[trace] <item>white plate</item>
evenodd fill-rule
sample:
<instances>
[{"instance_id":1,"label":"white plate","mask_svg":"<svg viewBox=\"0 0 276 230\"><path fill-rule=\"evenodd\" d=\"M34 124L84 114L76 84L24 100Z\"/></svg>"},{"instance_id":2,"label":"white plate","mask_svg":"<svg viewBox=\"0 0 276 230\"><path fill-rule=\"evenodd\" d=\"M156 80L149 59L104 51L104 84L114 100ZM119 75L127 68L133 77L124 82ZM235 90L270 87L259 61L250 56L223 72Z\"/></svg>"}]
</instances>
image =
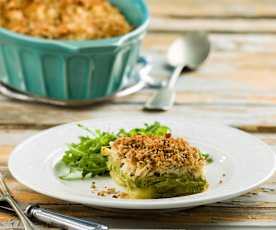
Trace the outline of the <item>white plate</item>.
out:
<instances>
[{"instance_id":1,"label":"white plate","mask_svg":"<svg viewBox=\"0 0 276 230\"><path fill-rule=\"evenodd\" d=\"M89 120L89 121L77 122L87 126L93 128L98 128L104 130L115 131L122 127L128 129L135 127L141 127L146 122L152 122L157 120L171 127L174 136L181 136L186 138L194 145L200 148L203 152L209 152L215 161L206 167L206 175L210 186L207 191L198 194L173 198L140 200L115 199L110 197L99 197L90 190L91 180L71 181L62 181L56 176L54 168L56 163L60 158L66 148L66 144L78 141L78 137L86 133L75 125L78 123L73 123L56 127L42 132L30 138L21 144L13 151L9 161L9 168L13 176L20 182L30 188L40 193L53 197L68 201L94 206L131 209L159 209L191 207L229 199L247 192L255 188L270 178L274 173L276 162L275 154L268 146L254 137L238 130L220 125L182 119L157 118L153 119L146 118L131 118L124 122L120 119L116 119L111 118ZM123 189L118 186L109 178L104 178L98 177L93 179L96 183L98 188L103 188L104 186L115 187L119 190Z\"/></svg>"}]
</instances>

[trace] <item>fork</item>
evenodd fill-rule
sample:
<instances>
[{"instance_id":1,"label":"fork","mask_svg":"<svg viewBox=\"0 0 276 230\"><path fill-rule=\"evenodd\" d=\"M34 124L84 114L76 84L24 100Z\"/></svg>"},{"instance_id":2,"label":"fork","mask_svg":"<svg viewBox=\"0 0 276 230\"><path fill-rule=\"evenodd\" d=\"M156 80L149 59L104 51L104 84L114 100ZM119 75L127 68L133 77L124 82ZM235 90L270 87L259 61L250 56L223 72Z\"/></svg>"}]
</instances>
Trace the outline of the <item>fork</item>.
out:
<instances>
[{"instance_id":1,"label":"fork","mask_svg":"<svg viewBox=\"0 0 276 230\"><path fill-rule=\"evenodd\" d=\"M35 230L39 229L35 227L29 219L24 213L12 196L5 182L5 178L1 171L0 174L0 189L2 192L2 199L7 201L11 206L14 210L20 219L23 225L25 230Z\"/></svg>"}]
</instances>

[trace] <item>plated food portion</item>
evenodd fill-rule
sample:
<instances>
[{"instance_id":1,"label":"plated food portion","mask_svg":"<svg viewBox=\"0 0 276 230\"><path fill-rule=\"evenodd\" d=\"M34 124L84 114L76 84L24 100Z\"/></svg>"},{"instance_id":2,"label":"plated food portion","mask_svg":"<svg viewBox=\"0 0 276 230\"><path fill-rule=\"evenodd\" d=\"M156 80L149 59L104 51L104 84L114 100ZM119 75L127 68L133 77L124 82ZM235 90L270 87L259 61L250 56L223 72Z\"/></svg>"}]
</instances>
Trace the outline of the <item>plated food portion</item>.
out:
<instances>
[{"instance_id":1,"label":"plated food portion","mask_svg":"<svg viewBox=\"0 0 276 230\"><path fill-rule=\"evenodd\" d=\"M118 8L113 5L107 0L61 0L57 1L53 0L0 0L0 26L12 31L32 36L53 39L59 39L82 40L109 38L119 36L126 34L132 30L132 25L130 25L125 17Z\"/></svg>"},{"instance_id":2,"label":"plated food portion","mask_svg":"<svg viewBox=\"0 0 276 230\"><path fill-rule=\"evenodd\" d=\"M68 168L67 174L60 176L61 180L66 180L91 178L98 175L110 175L114 181L115 181L126 189L127 198L144 199L165 198L198 193L205 191L208 187L208 183L204 175L204 168L210 157L206 154L201 153L199 149L191 145L183 138L173 138L168 127L157 122L151 124L147 124L142 128L135 128L128 131L121 129L116 133L102 132L98 129L90 136L84 136L80 137L80 142L76 144L71 144L62 159L62 163ZM89 133L93 131L85 128ZM78 178L74 175L82 175Z\"/></svg>"},{"instance_id":3,"label":"plated food portion","mask_svg":"<svg viewBox=\"0 0 276 230\"><path fill-rule=\"evenodd\" d=\"M127 188L130 198L162 198L193 194L201 192L208 188L208 184L204 175L204 171L205 159L196 148L191 146L182 138L175 139L169 135L159 137L153 136L147 136L138 135L133 137L124 137L120 138L113 143L111 148L108 152L108 167L112 178L120 184Z\"/></svg>"},{"instance_id":4,"label":"plated food portion","mask_svg":"<svg viewBox=\"0 0 276 230\"><path fill-rule=\"evenodd\" d=\"M127 122L122 122L122 114L114 115L101 118L63 125L43 131L25 141L14 149L9 159L9 170L16 180L33 190L51 197L88 206L109 208L132 209L148 209L153 210L183 208L193 207L230 199L255 189L274 175L276 162L275 153L264 143L253 136L232 128L211 122L195 120L173 116L155 116L129 117ZM160 176L157 172L157 167L146 168L140 172L143 164L150 164L150 160L158 165ZM161 157L166 154L166 162L151 158L154 154ZM159 199L128 199L134 196L138 197L163 197ZM193 195L188 195L188 188L193 188ZM59 163L64 166L63 170L57 171ZM119 181L123 186L119 185L114 179L119 175ZM150 156L145 155L145 149L150 149ZM176 164L167 164L170 160L179 162ZM177 180L176 185L170 182L174 174L173 182ZM176 170L182 168L182 164L185 165L185 170ZM163 186L156 186L162 182L160 180L164 181ZM118 165L118 172L112 169ZM145 191L144 183L150 189ZM212 160L208 155L202 153L211 153ZM182 158L186 159L182 162L177 160ZM157 120L162 124L153 123ZM177 148L181 153L174 152ZM150 125L144 126L145 121ZM125 168L131 169L129 173ZM165 149L163 143L167 143ZM130 176L124 179L124 175ZM205 158L203 163L201 157ZM90 127L91 130L83 127ZM142 164L138 166L140 160ZM157 191L157 187L162 189Z\"/></svg>"}]
</instances>

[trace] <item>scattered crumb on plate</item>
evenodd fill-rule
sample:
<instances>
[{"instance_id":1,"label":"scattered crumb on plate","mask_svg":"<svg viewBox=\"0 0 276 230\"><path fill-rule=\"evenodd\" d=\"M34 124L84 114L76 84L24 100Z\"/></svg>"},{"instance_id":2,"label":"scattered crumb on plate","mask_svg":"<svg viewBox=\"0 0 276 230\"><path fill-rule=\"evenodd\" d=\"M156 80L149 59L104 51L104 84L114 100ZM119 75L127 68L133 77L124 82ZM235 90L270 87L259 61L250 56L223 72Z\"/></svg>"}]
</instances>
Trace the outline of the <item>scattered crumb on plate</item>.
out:
<instances>
[{"instance_id":1,"label":"scattered crumb on plate","mask_svg":"<svg viewBox=\"0 0 276 230\"><path fill-rule=\"evenodd\" d=\"M91 189L94 194L95 192L97 196L105 197L110 196L113 198L117 199L119 198L123 199L128 198L128 194L125 192L121 192L116 190L116 188L110 187L105 186L104 189L100 190L97 190L96 182L94 180L91 185Z\"/></svg>"}]
</instances>

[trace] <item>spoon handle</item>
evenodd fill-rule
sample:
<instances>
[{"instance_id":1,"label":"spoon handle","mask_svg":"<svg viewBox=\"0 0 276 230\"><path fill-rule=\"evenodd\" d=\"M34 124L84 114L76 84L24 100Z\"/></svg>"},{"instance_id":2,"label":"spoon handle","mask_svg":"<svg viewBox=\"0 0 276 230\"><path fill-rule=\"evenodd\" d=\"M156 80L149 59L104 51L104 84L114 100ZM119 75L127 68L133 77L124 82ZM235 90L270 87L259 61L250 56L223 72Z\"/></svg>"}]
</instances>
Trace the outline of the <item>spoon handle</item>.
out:
<instances>
[{"instance_id":1,"label":"spoon handle","mask_svg":"<svg viewBox=\"0 0 276 230\"><path fill-rule=\"evenodd\" d=\"M170 109L173 105L174 104L176 95L175 90L175 85L180 75L184 65L180 65L176 67L176 68L166 87L162 88L156 92L154 94L151 98L148 99L144 107L145 110L158 111L166 111Z\"/></svg>"},{"instance_id":2,"label":"spoon handle","mask_svg":"<svg viewBox=\"0 0 276 230\"><path fill-rule=\"evenodd\" d=\"M169 80L167 87L167 88L172 89L174 89L176 83L184 67L184 65L178 65L175 69L173 73L173 74Z\"/></svg>"},{"instance_id":3,"label":"spoon handle","mask_svg":"<svg viewBox=\"0 0 276 230\"><path fill-rule=\"evenodd\" d=\"M173 105L175 100L175 93L174 89L170 89L166 87L166 88L161 89L154 93L152 97L148 99L144 107L145 110L152 111L166 111L170 109Z\"/></svg>"}]
</instances>

